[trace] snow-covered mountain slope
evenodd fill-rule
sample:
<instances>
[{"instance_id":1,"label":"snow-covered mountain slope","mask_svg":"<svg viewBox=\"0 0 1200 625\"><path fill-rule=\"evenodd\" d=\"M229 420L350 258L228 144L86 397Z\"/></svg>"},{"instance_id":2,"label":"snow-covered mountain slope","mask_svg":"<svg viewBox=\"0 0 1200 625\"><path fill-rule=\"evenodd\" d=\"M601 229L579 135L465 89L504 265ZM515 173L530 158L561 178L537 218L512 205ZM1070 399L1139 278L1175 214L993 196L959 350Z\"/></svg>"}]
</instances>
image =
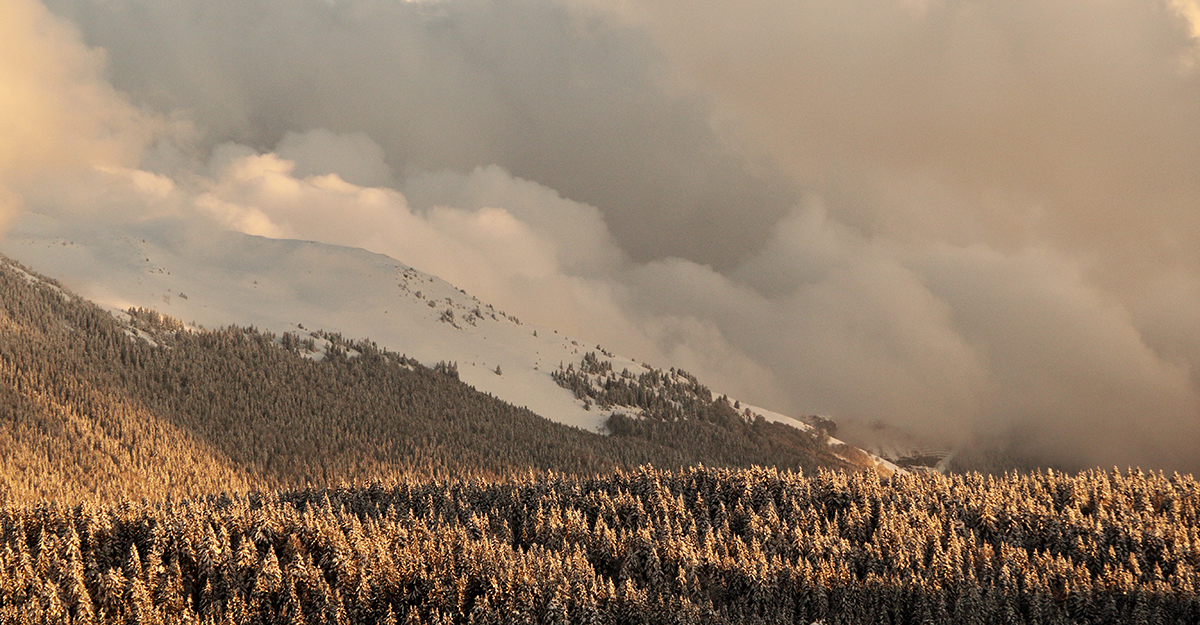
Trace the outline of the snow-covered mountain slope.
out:
<instances>
[{"instance_id":1,"label":"snow-covered mountain slope","mask_svg":"<svg viewBox=\"0 0 1200 625\"><path fill-rule=\"evenodd\" d=\"M223 231L197 233L194 226L165 221L107 229L90 225L82 229L41 215L26 214L8 234L0 252L60 281L76 293L116 312L133 307L151 308L189 323L212 328L233 324L248 325L278 333L321 329L357 338L369 338L384 347L432 365L440 361L456 361L460 378L478 389L557 421L597 432L604 417L588 410L568 392L555 384L549 374L562 362L580 358L580 346L548 329L524 324L433 276L427 275L388 257L358 249L302 241L270 239Z\"/></svg>"},{"instance_id":2,"label":"snow-covered mountain slope","mask_svg":"<svg viewBox=\"0 0 1200 625\"><path fill-rule=\"evenodd\" d=\"M552 329L524 323L444 281L388 257L358 249L305 241L271 239L226 231L198 229L196 224L167 220L109 227L77 225L27 212L0 243L0 251L43 274L54 277L76 293L118 313L132 307L150 308L197 326L251 325L280 334L290 332L304 335L317 329L375 341L379 346L399 352L430 366L443 361L457 363L460 380L512 404L527 407L547 419L593 431L603 431L605 421L615 411L630 412L626 406L600 406L557 384L551 374L568 364L578 366L587 352L599 352L615 371L649 372L647 366L557 333ZM745 404L752 413L805 430L812 429L808 423ZM874 456L873 463L886 474L896 467ZM843 444L832 438L831 447Z\"/></svg>"}]
</instances>

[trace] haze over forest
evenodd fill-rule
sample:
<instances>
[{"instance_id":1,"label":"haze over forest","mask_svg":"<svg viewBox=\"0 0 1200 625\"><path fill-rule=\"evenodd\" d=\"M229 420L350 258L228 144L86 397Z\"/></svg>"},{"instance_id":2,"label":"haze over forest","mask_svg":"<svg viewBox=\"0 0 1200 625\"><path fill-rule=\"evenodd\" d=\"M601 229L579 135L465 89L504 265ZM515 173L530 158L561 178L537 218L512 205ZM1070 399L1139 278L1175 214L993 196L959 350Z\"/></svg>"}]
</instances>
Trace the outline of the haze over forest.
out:
<instances>
[{"instance_id":1,"label":"haze over forest","mask_svg":"<svg viewBox=\"0 0 1200 625\"><path fill-rule=\"evenodd\" d=\"M1200 423L1200 84L1200 5L1194 0L842 0L649 1L645 0L7 0L0 4L0 230L35 212L82 224L185 224L197 238L212 228L362 247L436 275L518 316L658 365L684 367L720 391L775 410L890 423L952 445L973 436L1013 438L1026 454L1066 466L1113 465L1196 471ZM66 285L91 297L88 283Z\"/></svg>"}]
</instances>

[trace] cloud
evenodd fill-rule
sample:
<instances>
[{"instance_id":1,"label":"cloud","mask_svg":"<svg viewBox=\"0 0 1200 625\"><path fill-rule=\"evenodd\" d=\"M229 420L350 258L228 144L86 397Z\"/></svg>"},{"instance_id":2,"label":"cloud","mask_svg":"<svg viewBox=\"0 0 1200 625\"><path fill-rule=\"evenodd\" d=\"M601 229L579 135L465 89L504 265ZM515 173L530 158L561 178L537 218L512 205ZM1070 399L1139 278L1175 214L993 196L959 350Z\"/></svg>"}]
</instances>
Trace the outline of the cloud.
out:
<instances>
[{"instance_id":1,"label":"cloud","mask_svg":"<svg viewBox=\"0 0 1200 625\"><path fill-rule=\"evenodd\" d=\"M53 16L36 0L10 0L0 6L0 229L26 202L25 194L32 188L46 185L50 179L86 170L95 165L134 164L153 127L152 121L128 104L103 78L104 55L81 44L76 30Z\"/></svg>"},{"instance_id":2,"label":"cloud","mask_svg":"<svg viewBox=\"0 0 1200 625\"><path fill-rule=\"evenodd\" d=\"M1160 252L1154 263L1168 261L1161 247L1163 230L1195 229L1193 200L1200 192L1200 177L1195 176L1200 128L1195 112L1200 93L1200 73L1178 61L1195 50L1194 25L1179 15L1194 13L1194 3L1138 0L1098 3L1081 0L896 2L867 0L786 2L758 0L731 5L719 2L635 2L622 2L628 14L654 32L672 60L742 122L740 126L810 188L822 190L835 217L857 228L890 236L985 244L1007 250L1044 241L1078 255L1101 250L1115 278L1122 266Z\"/></svg>"},{"instance_id":3,"label":"cloud","mask_svg":"<svg viewBox=\"0 0 1200 625\"><path fill-rule=\"evenodd\" d=\"M348 182L362 186L395 187L394 175L386 164L382 148L363 132L336 134L319 127L304 133L288 131L276 147L276 152L283 158L296 163L295 174L299 176L336 174Z\"/></svg>"},{"instance_id":4,"label":"cloud","mask_svg":"<svg viewBox=\"0 0 1200 625\"><path fill-rule=\"evenodd\" d=\"M1148 343L1129 310L1114 297L1090 284L1077 263L1053 251L1031 249L1007 256L977 246L958 250L936 250L924 259L928 285L954 309L959 330L988 363L991 392L981 410L983 430L1013 428L1035 434L1032 445L1038 455L1083 464L1103 459L1112 464L1152 463L1158 466L1192 466L1191 452L1178 440L1195 440L1200 434L1200 400L1186 364L1161 357Z\"/></svg>"},{"instance_id":5,"label":"cloud","mask_svg":"<svg viewBox=\"0 0 1200 625\"><path fill-rule=\"evenodd\" d=\"M464 0L452 2L298 1L121 0L117 2L50 0L50 7L80 24L90 45L102 46L112 58L112 83L141 103L163 110L185 110L206 132L205 148L232 141L266 152L277 146L288 157L287 133L322 129L343 135L364 133L383 149L387 166L403 178L424 172L458 171L497 165L519 177L543 183L570 199L598 207L609 218L610 230L632 256L645 259L677 255L729 267L765 237L773 220L785 213L796 196L790 184L768 166L727 147L713 127L711 108L701 94L665 87L661 54L640 30L622 27L605 12L587 11L550 0ZM378 178L355 180L377 185Z\"/></svg>"},{"instance_id":6,"label":"cloud","mask_svg":"<svg viewBox=\"0 0 1200 625\"><path fill-rule=\"evenodd\" d=\"M129 220L170 213L267 236L315 239L380 251L449 280L506 310L641 359L692 370L719 390L783 411L887 422L952 445L975 436L1013 438L1028 455L1067 466L1130 464L1195 471L1200 419L1200 221L1200 84L1196 3L1191 0L840 0L714 2L710 0L459 0L454 2L49 0L54 13L78 27L84 41L29 0L5 4L4 71L32 85L37 98L0 100L37 123L28 137L2 126L34 159L0 147L0 188L40 209ZM62 163L77 172L34 193L24 181ZM134 162L146 142L144 119L120 94L160 119L155 146ZM36 72L16 62L22 49L45 62Z\"/></svg>"},{"instance_id":7,"label":"cloud","mask_svg":"<svg viewBox=\"0 0 1200 625\"><path fill-rule=\"evenodd\" d=\"M1195 39L1200 40L1200 4L1195 0L1170 0L1170 4L1180 16L1186 20L1190 26L1191 36Z\"/></svg>"},{"instance_id":8,"label":"cloud","mask_svg":"<svg viewBox=\"0 0 1200 625\"><path fill-rule=\"evenodd\" d=\"M710 94L722 114L735 118L748 143L767 149L801 186L823 199L829 229L768 247L731 274L773 297L806 291L811 305L827 280L848 287L854 282L836 254L842 241L859 239L855 262L874 251L884 261L866 275L893 278L868 290L896 304L895 313L859 300L845 300L846 327L826 333L844 341L866 330L870 344L904 363L892 374L871 366L869 358L850 370L872 374L871 391L899 400L904 379L929 388L929 397L882 419L939 429L946 386L957 389L951 412L977 429L1038 431L1038 454L1083 463L1114 460L1196 468L1183 441L1196 441L1199 350L1194 318L1200 260L1193 242L1200 234L1195 208L1200 197L1200 68L1196 68L1198 12L1192 0L912 2L753 0L745 3L596 1L650 31L686 82ZM878 330L888 316L912 326L918 349L907 354ZM922 287L932 305L906 316ZM836 402L843 412L855 405L844 388ZM938 346L957 345L950 357L934 356ZM801 380L821 379L806 370Z\"/></svg>"}]
</instances>

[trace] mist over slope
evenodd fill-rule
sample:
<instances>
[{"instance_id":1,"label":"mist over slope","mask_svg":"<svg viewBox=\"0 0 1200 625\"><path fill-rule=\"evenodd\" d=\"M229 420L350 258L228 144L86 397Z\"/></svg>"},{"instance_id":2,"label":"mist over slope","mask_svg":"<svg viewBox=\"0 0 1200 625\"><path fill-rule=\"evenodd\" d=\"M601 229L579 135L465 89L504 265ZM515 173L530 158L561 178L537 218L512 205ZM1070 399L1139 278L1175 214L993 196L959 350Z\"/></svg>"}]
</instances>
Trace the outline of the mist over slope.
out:
<instances>
[{"instance_id":1,"label":"mist over slope","mask_svg":"<svg viewBox=\"0 0 1200 625\"><path fill-rule=\"evenodd\" d=\"M77 224L129 224L171 216L206 234L225 229L272 237L316 240L383 253L445 279L523 320L554 328L662 367L683 367L733 396L789 414L815 413L905 428L949 446L980 437L1062 466L1137 465L1195 471L1200 423L1200 254L1196 250L1200 120L1200 13L1194 0L861 2L755 0L749 3L532 0L377 1L11 0L1 9L0 77L14 88L0 102L5 117L23 124L0 127L0 218L10 222L25 209Z\"/></svg>"}]
</instances>

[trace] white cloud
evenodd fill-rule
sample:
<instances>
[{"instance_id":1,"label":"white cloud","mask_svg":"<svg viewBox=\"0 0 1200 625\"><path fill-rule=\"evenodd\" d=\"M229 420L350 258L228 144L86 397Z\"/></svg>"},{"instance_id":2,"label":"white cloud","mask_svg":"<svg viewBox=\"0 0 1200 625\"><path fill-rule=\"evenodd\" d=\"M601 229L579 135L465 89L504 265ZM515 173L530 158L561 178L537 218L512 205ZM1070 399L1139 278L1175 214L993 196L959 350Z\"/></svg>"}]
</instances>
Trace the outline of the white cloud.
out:
<instances>
[{"instance_id":1,"label":"white cloud","mask_svg":"<svg viewBox=\"0 0 1200 625\"><path fill-rule=\"evenodd\" d=\"M103 79L104 57L101 52L84 47L74 29L53 16L37 0L8 0L0 6L0 229L24 205L29 190L55 186L58 177L84 175L93 166L115 167L135 162L155 126L154 120L136 110Z\"/></svg>"}]
</instances>

